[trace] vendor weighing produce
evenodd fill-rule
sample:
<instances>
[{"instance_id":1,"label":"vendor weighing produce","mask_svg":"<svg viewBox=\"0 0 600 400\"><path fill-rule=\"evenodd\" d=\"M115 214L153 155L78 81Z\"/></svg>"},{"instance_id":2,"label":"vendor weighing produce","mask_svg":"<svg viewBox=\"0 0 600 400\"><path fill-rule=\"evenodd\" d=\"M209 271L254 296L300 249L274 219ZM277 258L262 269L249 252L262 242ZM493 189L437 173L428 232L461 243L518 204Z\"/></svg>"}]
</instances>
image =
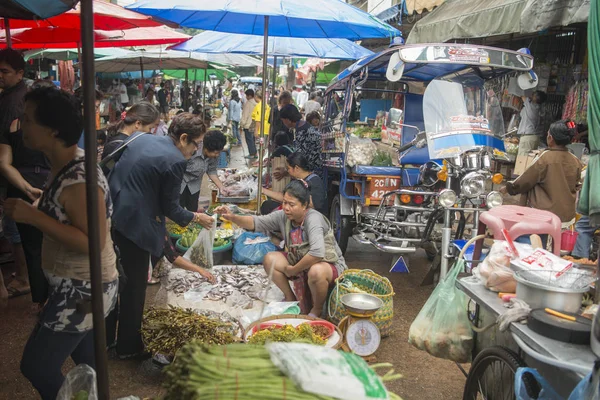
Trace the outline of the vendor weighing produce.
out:
<instances>
[{"instance_id":1,"label":"vendor weighing produce","mask_svg":"<svg viewBox=\"0 0 600 400\"><path fill-rule=\"evenodd\" d=\"M243 216L235 215L226 207L219 207L214 210L225 219L247 230L263 232L278 232L283 234L285 242L285 252L271 252L266 255L263 263L268 275L273 267L272 281L283 291L286 301L299 301L302 312L314 317L321 317L328 290L338 276L347 268L340 249L336 243L330 223L320 212L310 208L310 191L305 180L294 180L287 185L283 193L282 210L274 212L266 216ZM294 287L295 295L290 286L290 280Z\"/></svg>"},{"instance_id":2,"label":"vendor weighing produce","mask_svg":"<svg viewBox=\"0 0 600 400\"><path fill-rule=\"evenodd\" d=\"M198 210L198 203L203 176L206 173L219 190L222 195L227 195L227 190L218 177L217 173L218 157L223 150L227 141L225 136L220 130L210 130L204 135L204 139L193 156L188 161L185 173L181 183L180 198L180 203L182 207L194 212Z\"/></svg>"}]
</instances>

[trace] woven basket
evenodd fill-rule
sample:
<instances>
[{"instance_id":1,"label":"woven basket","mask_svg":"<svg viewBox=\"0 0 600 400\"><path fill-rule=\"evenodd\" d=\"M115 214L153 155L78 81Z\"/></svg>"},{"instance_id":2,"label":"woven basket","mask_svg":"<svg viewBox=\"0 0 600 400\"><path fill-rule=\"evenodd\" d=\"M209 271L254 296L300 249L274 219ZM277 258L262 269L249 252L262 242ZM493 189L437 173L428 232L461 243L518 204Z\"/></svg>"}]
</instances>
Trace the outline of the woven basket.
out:
<instances>
[{"instance_id":1,"label":"woven basket","mask_svg":"<svg viewBox=\"0 0 600 400\"><path fill-rule=\"evenodd\" d=\"M393 288L389 280L369 270L350 269L345 271L341 276L336 279L336 285L331 294L328 304L328 310L330 319L333 323L338 324L347 315L344 307L340 300L343 295L350 293L369 293L381 299L384 305L373 315L371 319L378 327L382 336L389 336L391 332L393 313ZM360 286L361 290L355 286ZM350 282L353 286L349 287Z\"/></svg>"}]
</instances>

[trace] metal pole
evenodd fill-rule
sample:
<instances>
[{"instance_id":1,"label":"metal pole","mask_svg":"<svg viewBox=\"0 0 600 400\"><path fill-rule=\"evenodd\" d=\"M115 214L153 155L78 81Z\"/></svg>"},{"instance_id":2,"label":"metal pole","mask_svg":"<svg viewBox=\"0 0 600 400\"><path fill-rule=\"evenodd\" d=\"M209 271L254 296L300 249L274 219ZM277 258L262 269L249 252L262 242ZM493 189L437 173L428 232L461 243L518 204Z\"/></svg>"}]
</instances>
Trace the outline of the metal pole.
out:
<instances>
[{"instance_id":1,"label":"metal pole","mask_svg":"<svg viewBox=\"0 0 600 400\"><path fill-rule=\"evenodd\" d=\"M189 100L191 89L189 86L189 71L186 67L185 72L185 82L184 90L185 98L185 102L184 104L188 106L183 108L185 113L189 112L189 106L190 108Z\"/></svg>"},{"instance_id":2,"label":"metal pole","mask_svg":"<svg viewBox=\"0 0 600 400\"><path fill-rule=\"evenodd\" d=\"M264 146L264 136L265 120L266 104L267 74L267 64L268 42L268 36L269 16L264 16L264 30L263 53L263 62L262 85L261 114L261 121L258 158L259 165L258 176L257 210L257 214L260 214L260 210L262 194L262 178L263 168Z\"/></svg>"},{"instance_id":3,"label":"metal pole","mask_svg":"<svg viewBox=\"0 0 600 400\"><path fill-rule=\"evenodd\" d=\"M10 48L12 47L12 41L10 29L10 25L9 18L4 17L5 31L5 35L7 47Z\"/></svg>"},{"instance_id":4,"label":"metal pole","mask_svg":"<svg viewBox=\"0 0 600 400\"><path fill-rule=\"evenodd\" d=\"M145 84L144 73L144 68L143 59L144 58L140 57L140 66L141 76L142 90L142 94L144 98L146 94L147 93L144 93Z\"/></svg>"},{"instance_id":5,"label":"metal pole","mask_svg":"<svg viewBox=\"0 0 600 400\"><path fill-rule=\"evenodd\" d=\"M202 103L201 101L203 108L203 119L206 120L206 110L207 106L206 101L206 92L207 80L207 76L208 66L204 68L204 79L203 94ZM206 127L209 128L211 127Z\"/></svg>"},{"instance_id":6,"label":"metal pole","mask_svg":"<svg viewBox=\"0 0 600 400\"><path fill-rule=\"evenodd\" d=\"M93 29L94 27L93 0L82 0L80 13L82 53L84 75L86 79L82 81L84 97L83 106L84 117L85 163L88 235L89 257L90 263L91 299L94 333L94 345L96 365L98 396L99 400L109 400L109 384L103 299L103 288L102 281L98 202L97 155L97 144L95 124L95 94L94 41Z\"/></svg>"},{"instance_id":7,"label":"metal pole","mask_svg":"<svg viewBox=\"0 0 600 400\"><path fill-rule=\"evenodd\" d=\"M271 101L272 108L271 111L271 117L273 114L273 108L278 106L276 98L276 94L275 87L277 79L277 56L274 56L273 73L272 87L271 94L272 92ZM271 130L269 137L268 144L269 154L272 154L274 150L274 136L277 132L274 131L275 120L273 120L270 126ZM267 165L267 174L271 179L271 183L272 181L271 161Z\"/></svg>"}]
</instances>

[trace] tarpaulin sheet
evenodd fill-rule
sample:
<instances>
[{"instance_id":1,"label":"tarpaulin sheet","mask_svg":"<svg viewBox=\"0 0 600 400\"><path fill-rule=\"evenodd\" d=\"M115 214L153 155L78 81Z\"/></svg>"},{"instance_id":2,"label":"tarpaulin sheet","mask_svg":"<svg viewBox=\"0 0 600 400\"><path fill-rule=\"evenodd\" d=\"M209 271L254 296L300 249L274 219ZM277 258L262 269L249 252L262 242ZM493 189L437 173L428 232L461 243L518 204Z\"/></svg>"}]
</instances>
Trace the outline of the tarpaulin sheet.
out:
<instances>
[{"instance_id":1,"label":"tarpaulin sheet","mask_svg":"<svg viewBox=\"0 0 600 400\"><path fill-rule=\"evenodd\" d=\"M590 0L448 0L414 25L406 43L428 43L445 42L452 39L459 39L485 37L515 33L531 33L558 26L564 26L576 23L587 22L589 14Z\"/></svg>"}]
</instances>

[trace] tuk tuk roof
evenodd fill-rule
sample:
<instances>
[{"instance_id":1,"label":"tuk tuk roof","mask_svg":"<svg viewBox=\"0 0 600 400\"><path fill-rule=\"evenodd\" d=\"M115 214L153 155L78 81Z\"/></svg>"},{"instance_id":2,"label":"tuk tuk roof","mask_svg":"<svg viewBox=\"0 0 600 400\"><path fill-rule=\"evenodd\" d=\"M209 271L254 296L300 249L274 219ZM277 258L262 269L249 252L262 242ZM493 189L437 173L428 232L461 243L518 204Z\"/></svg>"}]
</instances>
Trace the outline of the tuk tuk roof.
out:
<instances>
[{"instance_id":1,"label":"tuk tuk roof","mask_svg":"<svg viewBox=\"0 0 600 400\"><path fill-rule=\"evenodd\" d=\"M362 58L337 75L332 81L328 91L339 89L343 82L353 76L361 74L365 67L368 66L368 79L386 80L386 73L391 56L397 52L405 65L401 82L427 82L453 74L470 74L485 79L491 79L515 71L529 71L533 66L533 57L527 54L515 51L485 46L479 46L468 44L420 44L395 46L378 53Z\"/></svg>"}]
</instances>

